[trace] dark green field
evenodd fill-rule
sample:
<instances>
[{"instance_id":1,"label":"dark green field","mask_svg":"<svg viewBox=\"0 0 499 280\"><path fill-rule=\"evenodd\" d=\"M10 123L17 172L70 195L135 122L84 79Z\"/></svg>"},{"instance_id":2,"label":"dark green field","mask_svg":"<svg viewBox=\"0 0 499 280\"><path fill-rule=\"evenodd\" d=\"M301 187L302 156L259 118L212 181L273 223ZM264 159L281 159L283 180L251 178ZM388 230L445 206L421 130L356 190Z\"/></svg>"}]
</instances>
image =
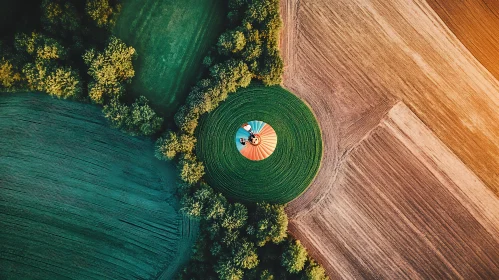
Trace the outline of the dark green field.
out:
<instances>
[{"instance_id":1,"label":"dark green field","mask_svg":"<svg viewBox=\"0 0 499 280\"><path fill-rule=\"evenodd\" d=\"M174 272L189 256L189 248L197 232L197 225L178 213L178 205L173 193L174 182L177 172L173 165L157 160L153 157L153 143L149 140L131 137L108 127L100 112L100 108L90 105L54 99L44 94L0 94L0 279L171 279Z\"/></svg>"},{"instance_id":2,"label":"dark green field","mask_svg":"<svg viewBox=\"0 0 499 280\"><path fill-rule=\"evenodd\" d=\"M204 162L206 170L206 179L211 186L233 199L252 202L265 201L275 203L286 203L297 197L306 189L317 173L322 157L322 144L321 133L316 120L309 107L294 95L278 86L274 87L251 86L232 95L215 110L202 119L199 127L196 150L200 160ZM259 120L267 123L273 127L276 132L278 140L276 148L272 155L266 159L259 161L251 161L240 154L235 145L235 134L238 128L244 123L252 120Z\"/></svg>"},{"instance_id":3,"label":"dark green field","mask_svg":"<svg viewBox=\"0 0 499 280\"><path fill-rule=\"evenodd\" d=\"M226 12L226 0L166 0L162 1L148 0L142 1L124 0L122 10L114 31L116 35L135 48L139 54L136 64L136 75L132 83L133 95L144 95L151 100L151 103L161 109L161 114L169 116L175 113L177 106L182 103L186 96L190 87L194 85L200 73L202 60L211 46L215 44L218 37L223 31Z\"/></svg>"}]
</instances>

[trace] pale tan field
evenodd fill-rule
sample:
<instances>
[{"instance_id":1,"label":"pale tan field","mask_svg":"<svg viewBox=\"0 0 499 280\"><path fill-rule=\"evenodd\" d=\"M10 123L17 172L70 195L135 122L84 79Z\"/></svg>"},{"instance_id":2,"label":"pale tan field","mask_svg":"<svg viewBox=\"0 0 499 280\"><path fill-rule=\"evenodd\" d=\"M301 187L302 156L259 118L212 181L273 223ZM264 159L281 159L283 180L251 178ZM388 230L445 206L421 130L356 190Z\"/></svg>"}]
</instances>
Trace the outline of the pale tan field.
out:
<instances>
[{"instance_id":1,"label":"pale tan field","mask_svg":"<svg viewBox=\"0 0 499 280\"><path fill-rule=\"evenodd\" d=\"M451 278L484 279L499 278L499 199L494 193L499 195L499 84L495 77L473 56L424 0L282 0L284 26L281 43L286 66L284 86L308 102L318 118L323 134L325 152L322 166L316 179L304 195L292 202L287 209L292 218L290 230L326 267L332 278Z\"/></svg>"}]
</instances>

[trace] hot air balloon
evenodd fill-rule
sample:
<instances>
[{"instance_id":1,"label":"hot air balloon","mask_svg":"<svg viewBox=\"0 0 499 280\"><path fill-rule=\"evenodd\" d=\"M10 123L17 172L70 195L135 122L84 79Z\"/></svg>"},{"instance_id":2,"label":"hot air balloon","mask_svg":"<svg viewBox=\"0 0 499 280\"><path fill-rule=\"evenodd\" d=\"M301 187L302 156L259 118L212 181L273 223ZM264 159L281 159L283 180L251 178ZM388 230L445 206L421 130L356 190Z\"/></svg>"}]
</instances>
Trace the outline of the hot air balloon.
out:
<instances>
[{"instance_id":1,"label":"hot air balloon","mask_svg":"<svg viewBox=\"0 0 499 280\"><path fill-rule=\"evenodd\" d=\"M256 161L262 160L270 156L275 150L277 143L277 136L273 128L268 124L262 121L252 121L243 124L236 133L235 142L240 153L245 157L251 160Z\"/></svg>"}]
</instances>

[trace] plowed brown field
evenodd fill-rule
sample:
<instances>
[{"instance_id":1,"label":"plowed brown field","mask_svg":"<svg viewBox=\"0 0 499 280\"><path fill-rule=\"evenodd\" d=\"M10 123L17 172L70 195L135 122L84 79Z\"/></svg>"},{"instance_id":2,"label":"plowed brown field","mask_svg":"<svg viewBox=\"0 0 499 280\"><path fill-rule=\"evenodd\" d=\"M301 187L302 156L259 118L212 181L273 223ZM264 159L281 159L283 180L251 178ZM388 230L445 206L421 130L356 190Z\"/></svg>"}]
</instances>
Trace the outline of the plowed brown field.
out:
<instances>
[{"instance_id":1,"label":"plowed brown field","mask_svg":"<svg viewBox=\"0 0 499 280\"><path fill-rule=\"evenodd\" d=\"M324 155L322 166L316 179L303 195L289 204L287 210L292 218L290 229L325 266L333 278L379 277L384 278L499 278L499 202L494 193L499 194L499 82L468 50L424 0L281 0L284 23L281 45L286 66L283 85L310 104L319 121L323 133Z\"/></svg>"},{"instance_id":2,"label":"plowed brown field","mask_svg":"<svg viewBox=\"0 0 499 280\"><path fill-rule=\"evenodd\" d=\"M438 15L455 35L486 68L497 78L499 77L499 1L495 0L469 0L463 1L427 0L430 5Z\"/></svg>"},{"instance_id":3,"label":"plowed brown field","mask_svg":"<svg viewBox=\"0 0 499 280\"><path fill-rule=\"evenodd\" d=\"M405 105L398 103L373 131L350 152L338 174L337 182L311 212L292 221L290 229L325 266L332 278L406 279L496 279L499 275L499 201L458 158L451 153Z\"/></svg>"}]
</instances>

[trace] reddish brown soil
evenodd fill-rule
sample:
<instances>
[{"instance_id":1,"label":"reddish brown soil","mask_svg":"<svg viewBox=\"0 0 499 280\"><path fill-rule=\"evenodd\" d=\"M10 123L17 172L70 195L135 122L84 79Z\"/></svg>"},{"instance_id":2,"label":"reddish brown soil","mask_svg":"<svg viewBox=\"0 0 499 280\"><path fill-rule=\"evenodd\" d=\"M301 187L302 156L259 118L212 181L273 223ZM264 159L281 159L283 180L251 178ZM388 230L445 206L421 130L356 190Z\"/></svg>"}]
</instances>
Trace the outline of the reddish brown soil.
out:
<instances>
[{"instance_id":1,"label":"reddish brown soil","mask_svg":"<svg viewBox=\"0 0 499 280\"><path fill-rule=\"evenodd\" d=\"M456 37L424 0L282 0L284 27L281 44L286 66L284 85L307 102L315 113L322 128L325 154L318 176L304 195L290 203L287 210L292 219L290 229L325 266L333 278L479 278L498 277L499 203L494 193L499 194L499 83Z\"/></svg>"},{"instance_id":2,"label":"reddish brown soil","mask_svg":"<svg viewBox=\"0 0 499 280\"><path fill-rule=\"evenodd\" d=\"M469 0L463 1L427 0L428 3L444 22L451 31L480 62L497 78L499 78L499 1L495 0Z\"/></svg>"}]
</instances>

